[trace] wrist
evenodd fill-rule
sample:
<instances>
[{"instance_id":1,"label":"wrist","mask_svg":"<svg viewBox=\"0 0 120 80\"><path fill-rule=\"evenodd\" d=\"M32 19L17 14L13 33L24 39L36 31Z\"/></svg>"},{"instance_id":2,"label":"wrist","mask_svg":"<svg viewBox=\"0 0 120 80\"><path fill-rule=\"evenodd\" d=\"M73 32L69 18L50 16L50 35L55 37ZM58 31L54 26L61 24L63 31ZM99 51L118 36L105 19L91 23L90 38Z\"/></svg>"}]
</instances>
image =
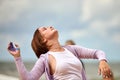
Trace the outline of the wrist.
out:
<instances>
[{"instance_id":1,"label":"wrist","mask_svg":"<svg viewBox=\"0 0 120 80\"><path fill-rule=\"evenodd\" d=\"M101 65L102 64L106 64L108 62L105 60L100 60L99 64Z\"/></svg>"},{"instance_id":2,"label":"wrist","mask_svg":"<svg viewBox=\"0 0 120 80\"><path fill-rule=\"evenodd\" d=\"M98 62L107 62L107 60L103 59Z\"/></svg>"},{"instance_id":3,"label":"wrist","mask_svg":"<svg viewBox=\"0 0 120 80\"><path fill-rule=\"evenodd\" d=\"M16 58L20 57L20 55L15 55L14 58Z\"/></svg>"}]
</instances>

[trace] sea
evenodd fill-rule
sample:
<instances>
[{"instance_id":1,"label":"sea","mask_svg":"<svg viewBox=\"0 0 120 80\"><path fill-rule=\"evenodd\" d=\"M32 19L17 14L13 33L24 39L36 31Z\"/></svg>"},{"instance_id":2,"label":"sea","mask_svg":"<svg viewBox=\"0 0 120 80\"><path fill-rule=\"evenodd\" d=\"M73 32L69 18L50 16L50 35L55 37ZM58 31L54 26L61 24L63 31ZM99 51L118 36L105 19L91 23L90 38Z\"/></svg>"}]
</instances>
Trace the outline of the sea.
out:
<instances>
[{"instance_id":1,"label":"sea","mask_svg":"<svg viewBox=\"0 0 120 80\"><path fill-rule=\"evenodd\" d=\"M0 75L0 80L2 80L3 78L1 76L4 75L3 77L5 76L7 78L8 75L9 76L10 76L16 78L14 79L12 78L11 80L17 80L21 79L19 78L19 74L18 74L16 66L14 62L0 62ZM85 69L86 75L88 80L102 80L102 76L98 74L98 63L94 62L84 62ZM114 75L115 80L120 80L120 62L113 62L115 63L111 62L113 63L109 63L111 69ZM32 62L24 62L26 68L29 72L31 70L35 63L34 61ZM41 80L45 80L45 78L44 73L43 76L39 79ZM9 77L8 78L9 80L11 79ZM3 80L8 80L5 79Z\"/></svg>"}]
</instances>

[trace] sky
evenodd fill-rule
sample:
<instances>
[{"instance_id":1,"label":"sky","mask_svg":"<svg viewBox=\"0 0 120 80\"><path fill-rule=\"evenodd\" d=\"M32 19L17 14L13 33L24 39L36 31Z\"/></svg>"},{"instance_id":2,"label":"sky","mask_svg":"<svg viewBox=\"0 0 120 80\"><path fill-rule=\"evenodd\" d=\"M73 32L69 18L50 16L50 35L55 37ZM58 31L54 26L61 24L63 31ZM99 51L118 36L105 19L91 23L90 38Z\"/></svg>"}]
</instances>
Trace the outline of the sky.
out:
<instances>
[{"instance_id":1,"label":"sky","mask_svg":"<svg viewBox=\"0 0 120 80\"><path fill-rule=\"evenodd\" d=\"M7 48L7 46L10 41L12 41L18 44L19 44L21 51L21 56L24 61L32 61L37 60L37 59L31 47L31 42L33 35L34 31L39 27L44 26L54 26L59 32L59 42L63 45L64 45L66 40L70 39L74 40L77 45L83 46L88 48L97 49L103 50L106 54L108 61L113 62L120 62L120 11L120 0L0 0L0 61L12 61L15 59L8 53Z\"/></svg>"}]
</instances>

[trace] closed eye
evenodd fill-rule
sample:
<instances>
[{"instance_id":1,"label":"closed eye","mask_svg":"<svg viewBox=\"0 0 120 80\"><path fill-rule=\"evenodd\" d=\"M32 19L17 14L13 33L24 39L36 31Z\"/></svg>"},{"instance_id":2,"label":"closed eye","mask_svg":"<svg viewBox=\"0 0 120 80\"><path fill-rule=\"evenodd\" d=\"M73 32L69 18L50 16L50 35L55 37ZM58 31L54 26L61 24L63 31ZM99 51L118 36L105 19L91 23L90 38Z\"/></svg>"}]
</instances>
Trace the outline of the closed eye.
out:
<instances>
[{"instance_id":1,"label":"closed eye","mask_svg":"<svg viewBox=\"0 0 120 80\"><path fill-rule=\"evenodd\" d=\"M42 27L42 31L44 31L48 29L46 27Z\"/></svg>"}]
</instances>

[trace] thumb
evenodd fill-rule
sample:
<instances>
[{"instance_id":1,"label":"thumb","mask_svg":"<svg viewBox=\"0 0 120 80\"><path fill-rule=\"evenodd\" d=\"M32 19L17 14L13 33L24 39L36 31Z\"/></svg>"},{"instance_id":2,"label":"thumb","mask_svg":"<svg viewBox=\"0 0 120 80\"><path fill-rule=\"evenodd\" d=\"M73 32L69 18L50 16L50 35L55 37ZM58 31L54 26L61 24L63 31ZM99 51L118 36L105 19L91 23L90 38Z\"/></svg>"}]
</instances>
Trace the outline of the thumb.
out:
<instances>
[{"instance_id":1,"label":"thumb","mask_svg":"<svg viewBox=\"0 0 120 80\"><path fill-rule=\"evenodd\" d=\"M98 74L101 75L101 70L102 69L98 68Z\"/></svg>"}]
</instances>

